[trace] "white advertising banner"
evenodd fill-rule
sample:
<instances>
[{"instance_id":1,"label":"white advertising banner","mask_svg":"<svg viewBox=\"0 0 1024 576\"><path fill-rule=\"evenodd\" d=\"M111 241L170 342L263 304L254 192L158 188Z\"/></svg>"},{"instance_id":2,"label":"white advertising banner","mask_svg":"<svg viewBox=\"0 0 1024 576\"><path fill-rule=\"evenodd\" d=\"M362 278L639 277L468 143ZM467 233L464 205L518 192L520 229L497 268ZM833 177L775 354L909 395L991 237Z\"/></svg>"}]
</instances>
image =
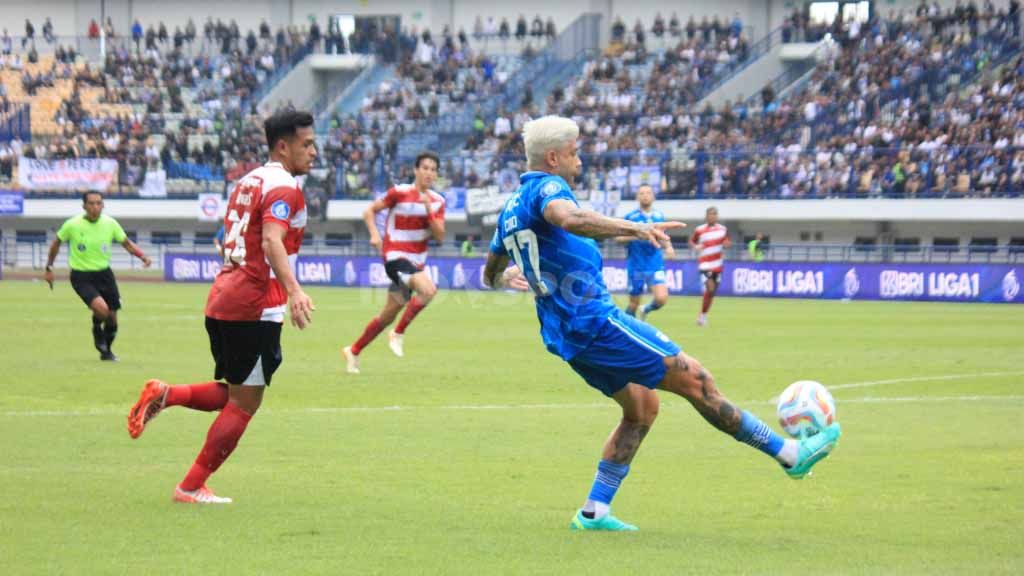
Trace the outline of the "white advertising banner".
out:
<instances>
[{"instance_id":1,"label":"white advertising banner","mask_svg":"<svg viewBox=\"0 0 1024 576\"><path fill-rule=\"evenodd\" d=\"M115 180L118 167L117 161L112 159L80 159L42 160L19 157L18 176L20 187L27 190L70 190L74 191L85 190L103 192L108 190Z\"/></svg>"}]
</instances>

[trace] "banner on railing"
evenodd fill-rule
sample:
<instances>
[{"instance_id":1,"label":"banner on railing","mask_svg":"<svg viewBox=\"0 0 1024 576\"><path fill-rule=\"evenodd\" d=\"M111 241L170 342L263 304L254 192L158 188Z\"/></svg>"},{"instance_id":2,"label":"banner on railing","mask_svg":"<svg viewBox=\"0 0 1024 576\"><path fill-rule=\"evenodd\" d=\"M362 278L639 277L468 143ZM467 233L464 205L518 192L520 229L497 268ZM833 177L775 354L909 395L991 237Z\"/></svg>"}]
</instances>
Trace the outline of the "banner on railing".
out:
<instances>
[{"instance_id":1,"label":"banner on railing","mask_svg":"<svg viewBox=\"0 0 1024 576\"><path fill-rule=\"evenodd\" d=\"M62 190L81 191L85 190L102 192L108 190L115 180L118 167L117 161L112 159L82 159L42 160L19 157L18 168L18 177L21 188L29 190Z\"/></svg>"},{"instance_id":2,"label":"banner on railing","mask_svg":"<svg viewBox=\"0 0 1024 576\"><path fill-rule=\"evenodd\" d=\"M1021 282L1024 277L1024 266L953 264L918 265L903 264L805 263L762 263L726 265L718 295L847 300L908 300L965 302L1024 303ZM299 256L295 273L301 284L355 287L385 287L390 284L381 258L366 256ZM483 258L432 258L425 268L441 289L482 289ZM167 253L164 262L164 276L167 281L192 282L210 282L219 271L220 259L214 255ZM666 262L666 283L671 294L698 295L703 292L703 277L698 272L695 261L675 262ZM609 260L604 263L603 280L611 292L622 293L628 290L628 278L625 261Z\"/></svg>"},{"instance_id":3,"label":"banner on railing","mask_svg":"<svg viewBox=\"0 0 1024 576\"><path fill-rule=\"evenodd\" d=\"M24 198L22 192L12 191L0 191L0 215L21 215L24 211Z\"/></svg>"}]
</instances>

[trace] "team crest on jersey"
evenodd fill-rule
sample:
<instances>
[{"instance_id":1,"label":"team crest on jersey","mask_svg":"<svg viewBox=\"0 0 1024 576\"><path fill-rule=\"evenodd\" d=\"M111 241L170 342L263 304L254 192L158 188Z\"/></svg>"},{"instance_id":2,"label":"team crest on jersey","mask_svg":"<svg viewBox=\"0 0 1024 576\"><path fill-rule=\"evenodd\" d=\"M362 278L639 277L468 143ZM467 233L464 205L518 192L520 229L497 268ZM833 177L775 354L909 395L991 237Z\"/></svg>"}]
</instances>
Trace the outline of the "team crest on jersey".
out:
<instances>
[{"instance_id":1,"label":"team crest on jersey","mask_svg":"<svg viewBox=\"0 0 1024 576\"><path fill-rule=\"evenodd\" d=\"M274 217L282 220L286 220L289 218L291 211L290 206L283 200L278 200L273 203L271 207L271 213Z\"/></svg>"},{"instance_id":2,"label":"team crest on jersey","mask_svg":"<svg viewBox=\"0 0 1024 576\"><path fill-rule=\"evenodd\" d=\"M550 181L543 186L541 190L541 196L547 197L555 194L559 192L562 188L557 181Z\"/></svg>"}]
</instances>

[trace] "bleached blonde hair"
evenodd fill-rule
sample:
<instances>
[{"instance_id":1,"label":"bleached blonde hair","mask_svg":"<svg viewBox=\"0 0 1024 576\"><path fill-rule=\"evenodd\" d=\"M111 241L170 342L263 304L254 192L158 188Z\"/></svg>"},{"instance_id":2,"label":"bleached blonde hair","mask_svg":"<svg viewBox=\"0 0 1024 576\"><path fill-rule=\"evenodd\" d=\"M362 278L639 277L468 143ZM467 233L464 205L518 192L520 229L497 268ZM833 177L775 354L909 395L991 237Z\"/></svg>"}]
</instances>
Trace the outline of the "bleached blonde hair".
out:
<instances>
[{"instance_id":1,"label":"bleached blonde hair","mask_svg":"<svg viewBox=\"0 0 1024 576\"><path fill-rule=\"evenodd\" d=\"M545 164L545 156L547 151L563 147L572 140L578 139L580 131L578 125L572 119L550 115L527 122L523 129L523 138L528 164L532 168L542 168Z\"/></svg>"}]
</instances>

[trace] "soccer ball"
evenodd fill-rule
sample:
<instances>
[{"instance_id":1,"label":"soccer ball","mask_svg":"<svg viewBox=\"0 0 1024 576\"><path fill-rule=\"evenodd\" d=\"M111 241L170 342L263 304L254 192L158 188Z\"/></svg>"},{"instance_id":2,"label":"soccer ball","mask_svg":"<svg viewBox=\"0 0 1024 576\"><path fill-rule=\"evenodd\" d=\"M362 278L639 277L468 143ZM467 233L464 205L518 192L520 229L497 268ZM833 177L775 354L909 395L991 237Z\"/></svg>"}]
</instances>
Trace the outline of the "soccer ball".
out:
<instances>
[{"instance_id":1,"label":"soccer ball","mask_svg":"<svg viewBox=\"0 0 1024 576\"><path fill-rule=\"evenodd\" d=\"M779 399L777 407L777 412L780 424L788 434L797 438L801 438L814 435L833 423L836 418L836 409L834 401L828 390L819 382L806 380L793 383L784 390Z\"/></svg>"}]
</instances>

